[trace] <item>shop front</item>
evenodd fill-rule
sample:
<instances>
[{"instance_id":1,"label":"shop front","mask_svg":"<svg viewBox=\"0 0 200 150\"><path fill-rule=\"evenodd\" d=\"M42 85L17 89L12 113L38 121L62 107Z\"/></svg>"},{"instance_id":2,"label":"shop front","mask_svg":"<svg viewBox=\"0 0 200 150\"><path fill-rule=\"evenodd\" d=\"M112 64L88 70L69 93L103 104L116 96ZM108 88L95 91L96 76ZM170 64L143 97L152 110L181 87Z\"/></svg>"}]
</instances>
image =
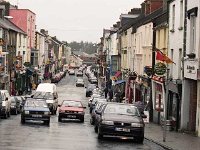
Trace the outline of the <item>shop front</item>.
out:
<instances>
[{"instance_id":1,"label":"shop front","mask_svg":"<svg viewBox=\"0 0 200 150\"><path fill-rule=\"evenodd\" d=\"M170 81L168 84L169 89L168 102L168 110L167 114L168 118L171 122L172 128L173 129L177 131L180 127L181 108L182 91L182 86L181 82L180 82L177 80L173 81Z\"/></svg>"},{"instance_id":2,"label":"shop front","mask_svg":"<svg viewBox=\"0 0 200 150\"><path fill-rule=\"evenodd\" d=\"M164 118L164 112L167 110L163 109L166 107L164 107L165 103L165 96L164 81L162 77L154 76L152 79L152 94L153 110L153 122L158 124L162 124L162 122Z\"/></svg>"}]
</instances>

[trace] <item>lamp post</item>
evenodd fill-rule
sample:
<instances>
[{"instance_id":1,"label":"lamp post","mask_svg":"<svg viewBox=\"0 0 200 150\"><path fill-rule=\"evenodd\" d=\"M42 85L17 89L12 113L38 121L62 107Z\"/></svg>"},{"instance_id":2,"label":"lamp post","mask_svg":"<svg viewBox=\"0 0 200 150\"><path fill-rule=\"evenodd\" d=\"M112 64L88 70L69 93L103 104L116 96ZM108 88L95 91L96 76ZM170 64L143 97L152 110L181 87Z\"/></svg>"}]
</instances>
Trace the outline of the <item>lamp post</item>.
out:
<instances>
[{"instance_id":1,"label":"lamp post","mask_svg":"<svg viewBox=\"0 0 200 150\"><path fill-rule=\"evenodd\" d=\"M164 106L164 120L163 135L163 142L166 142L166 136L167 122L167 106L168 102L169 88L169 80L168 82L169 78L169 69L167 69L167 74L165 84L166 94L165 99L164 103L165 101Z\"/></svg>"}]
</instances>

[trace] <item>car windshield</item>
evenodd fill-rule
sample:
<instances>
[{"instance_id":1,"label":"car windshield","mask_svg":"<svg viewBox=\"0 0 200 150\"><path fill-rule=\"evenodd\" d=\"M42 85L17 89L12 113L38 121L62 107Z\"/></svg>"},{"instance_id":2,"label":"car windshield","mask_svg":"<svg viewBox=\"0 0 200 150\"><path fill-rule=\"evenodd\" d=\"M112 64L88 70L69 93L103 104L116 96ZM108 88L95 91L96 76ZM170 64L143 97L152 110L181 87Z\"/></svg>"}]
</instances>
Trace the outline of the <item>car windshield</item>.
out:
<instances>
[{"instance_id":1,"label":"car windshield","mask_svg":"<svg viewBox=\"0 0 200 150\"><path fill-rule=\"evenodd\" d=\"M36 100L27 100L25 104L25 107L43 107L47 108L48 107L45 101L41 100L40 101Z\"/></svg>"},{"instance_id":2,"label":"car windshield","mask_svg":"<svg viewBox=\"0 0 200 150\"><path fill-rule=\"evenodd\" d=\"M105 109L104 113L110 114L114 114L127 115L139 116L139 114L137 108L135 106L125 105L124 105L108 104L106 108Z\"/></svg>"},{"instance_id":3,"label":"car windshield","mask_svg":"<svg viewBox=\"0 0 200 150\"><path fill-rule=\"evenodd\" d=\"M82 106L81 102L75 101L63 101L62 106L73 107L82 107Z\"/></svg>"},{"instance_id":4,"label":"car windshield","mask_svg":"<svg viewBox=\"0 0 200 150\"><path fill-rule=\"evenodd\" d=\"M33 96L33 98L40 99L53 99L53 94L49 92L36 92Z\"/></svg>"}]
</instances>

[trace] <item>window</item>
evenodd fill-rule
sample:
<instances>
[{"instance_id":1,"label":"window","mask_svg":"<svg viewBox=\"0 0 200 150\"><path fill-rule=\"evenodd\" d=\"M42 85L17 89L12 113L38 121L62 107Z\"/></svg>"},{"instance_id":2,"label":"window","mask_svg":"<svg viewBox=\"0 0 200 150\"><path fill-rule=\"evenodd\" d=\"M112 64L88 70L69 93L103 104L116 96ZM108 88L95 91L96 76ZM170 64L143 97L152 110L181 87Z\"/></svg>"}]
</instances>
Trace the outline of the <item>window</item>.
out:
<instances>
[{"instance_id":1,"label":"window","mask_svg":"<svg viewBox=\"0 0 200 150\"><path fill-rule=\"evenodd\" d=\"M175 5L173 5L172 8L172 29L174 32L175 22Z\"/></svg>"},{"instance_id":2,"label":"window","mask_svg":"<svg viewBox=\"0 0 200 150\"><path fill-rule=\"evenodd\" d=\"M171 69L170 77L174 76L173 75L173 65L172 63L171 67L170 71ZM173 61L174 50L172 48L171 51L171 60Z\"/></svg>"},{"instance_id":3,"label":"window","mask_svg":"<svg viewBox=\"0 0 200 150\"><path fill-rule=\"evenodd\" d=\"M183 0L180 0L180 19L179 30L183 29L182 28L183 20Z\"/></svg>"},{"instance_id":4,"label":"window","mask_svg":"<svg viewBox=\"0 0 200 150\"><path fill-rule=\"evenodd\" d=\"M39 53L33 52L31 54L31 64L34 66L38 66L38 54Z\"/></svg>"},{"instance_id":5,"label":"window","mask_svg":"<svg viewBox=\"0 0 200 150\"><path fill-rule=\"evenodd\" d=\"M194 53L195 51L196 37L196 16L194 14L190 14L190 53Z\"/></svg>"},{"instance_id":6,"label":"window","mask_svg":"<svg viewBox=\"0 0 200 150\"><path fill-rule=\"evenodd\" d=\"M182 49L180 47L179 52L179 56L178 69L178 79L181 79L181 72L182 68L181 70L182 65L181 67L182 61Z\"/></svg>"}]
</instances>

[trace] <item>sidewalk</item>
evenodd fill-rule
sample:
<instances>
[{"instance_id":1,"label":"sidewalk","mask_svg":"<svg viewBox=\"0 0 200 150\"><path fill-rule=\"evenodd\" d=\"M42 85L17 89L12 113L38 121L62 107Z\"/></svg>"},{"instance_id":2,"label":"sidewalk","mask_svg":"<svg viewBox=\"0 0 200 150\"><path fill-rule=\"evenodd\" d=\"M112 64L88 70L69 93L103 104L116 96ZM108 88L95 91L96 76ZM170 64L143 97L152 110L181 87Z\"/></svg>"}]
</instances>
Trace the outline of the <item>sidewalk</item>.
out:
<instances>
[{"instance_id":1,"label":"sidewalk","mask_svg":"<svg viewBox=\"0 0 200 150\"><path fill-rule=\"evenodd\" d=\"M160 125L155 124L151 123L145 125L145 137L146 139L154 142L161 145L162 146L166 147L166 149L181 150L200 150L200 138L195 136L184 133L181 133L173 131L167 131L166 142L163 142L163 131Z\"/></svg>"}]
</instances>

